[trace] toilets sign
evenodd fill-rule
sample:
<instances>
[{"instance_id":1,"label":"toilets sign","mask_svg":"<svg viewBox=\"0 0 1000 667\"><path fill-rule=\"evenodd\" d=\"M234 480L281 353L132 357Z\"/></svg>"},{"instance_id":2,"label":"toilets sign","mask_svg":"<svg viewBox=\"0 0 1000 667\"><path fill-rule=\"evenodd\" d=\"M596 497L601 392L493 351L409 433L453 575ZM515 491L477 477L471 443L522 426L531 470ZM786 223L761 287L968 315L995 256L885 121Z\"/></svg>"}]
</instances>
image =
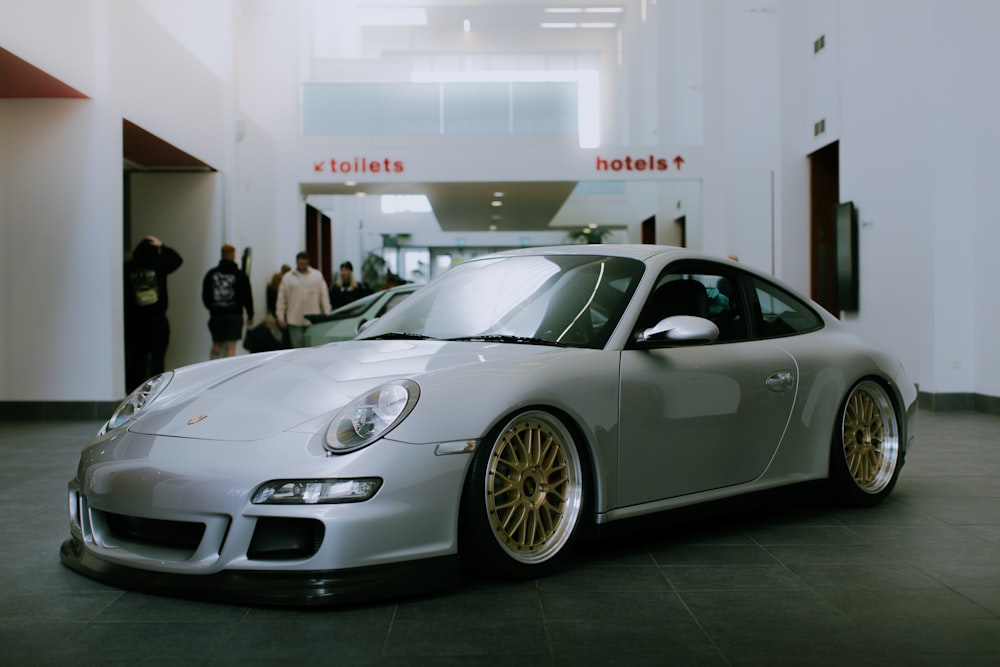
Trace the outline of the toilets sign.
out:
<instances>
[{"instance_id":1,"label":"toilets sign","mask_svg":"<svg viewBox=\"0 0 1000 667\"><path fill-rule=\"evenodd\" d=\"M313 161L313 172L345 175L380 174L402 174L405 170L404 161L387 157L352 156L345 158L332 157L327 160Z\"/></svg>"}]
</instances>

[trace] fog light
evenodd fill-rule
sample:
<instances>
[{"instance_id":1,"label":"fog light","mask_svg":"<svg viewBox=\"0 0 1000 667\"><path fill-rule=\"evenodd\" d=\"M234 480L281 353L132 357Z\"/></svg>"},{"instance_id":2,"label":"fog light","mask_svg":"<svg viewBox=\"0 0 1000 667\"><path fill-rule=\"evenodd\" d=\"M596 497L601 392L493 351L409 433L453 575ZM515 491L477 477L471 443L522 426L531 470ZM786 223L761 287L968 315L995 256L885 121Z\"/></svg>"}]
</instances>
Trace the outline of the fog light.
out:
<instances>
[{"instance_id":1,"label":"fog light","mask_svg":"<svg viewBox=\"0 0 1000 667\"><path fill-rule=\"evenodd\" d=\"M290 480L275 480L264 483L254 493L252 500L253 504L325 504L363 502L373 497L382 485L382 478L370 478L342 479Z\"/></svg>"}]
</instances>

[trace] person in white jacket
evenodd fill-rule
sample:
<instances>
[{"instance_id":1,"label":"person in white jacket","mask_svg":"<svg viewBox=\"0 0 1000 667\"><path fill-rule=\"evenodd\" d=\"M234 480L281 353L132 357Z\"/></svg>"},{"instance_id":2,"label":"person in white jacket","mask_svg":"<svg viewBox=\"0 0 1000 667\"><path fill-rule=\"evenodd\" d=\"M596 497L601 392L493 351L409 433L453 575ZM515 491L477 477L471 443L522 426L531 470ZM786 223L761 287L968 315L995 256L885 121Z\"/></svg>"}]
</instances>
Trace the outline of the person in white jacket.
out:
<instances>
[{"instance_id":1,"label":"person in white jacket","mask_svg":"<svg viewBox=\"0 0 1000 667\"><path fill-rule=\"evenodd\" d=\"M287 328L292 347L298 348L303 346L304 333L309 324L305 316L309 314L329 314L331 309L327 284L319 271L310 267L310 259L307 253L301 252L296 257L295 269L285 274L279 287L277 299L276 311L279 327Z\"/></svg>"}]
</instances>

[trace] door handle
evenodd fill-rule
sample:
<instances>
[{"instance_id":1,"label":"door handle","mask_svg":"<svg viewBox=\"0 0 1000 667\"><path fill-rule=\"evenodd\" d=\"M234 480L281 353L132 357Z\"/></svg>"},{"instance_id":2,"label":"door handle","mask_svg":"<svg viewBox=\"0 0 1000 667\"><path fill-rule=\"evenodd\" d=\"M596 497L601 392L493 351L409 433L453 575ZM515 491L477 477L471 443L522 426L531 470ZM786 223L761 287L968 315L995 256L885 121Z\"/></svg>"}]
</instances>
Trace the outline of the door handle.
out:
<instances>
[{"instance_id":1,"label":"door handle","mask_svg":"<svg viewBox=\"0 0 1000 667\"><path fill-rule=\"evenodd\" d=\"M771 391L779 393L788 391L794 387L794 376L791 370L782 370L772 374L766 379L765 384L767 388Z\"/></svg>"}]
</instances>

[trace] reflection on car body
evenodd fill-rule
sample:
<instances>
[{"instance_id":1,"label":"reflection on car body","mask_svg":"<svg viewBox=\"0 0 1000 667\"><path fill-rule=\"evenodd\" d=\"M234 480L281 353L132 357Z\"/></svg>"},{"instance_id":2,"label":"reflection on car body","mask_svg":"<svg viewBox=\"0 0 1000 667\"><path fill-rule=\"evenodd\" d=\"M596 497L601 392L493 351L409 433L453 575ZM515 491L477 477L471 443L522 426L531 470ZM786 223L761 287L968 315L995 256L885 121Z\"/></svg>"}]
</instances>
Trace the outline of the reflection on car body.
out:
<instances>
[{"instance_id":1,"label":"reflection on car body","mask_svg":"<svg viewBox=\"0 0 1000 667\"><path fill-rule=\"evenodd\" d=\"M849 504L874 505L892 492L911 441L916 392L898 361L857 339L834 317L778 281L746 266L664 246L572 246L516 250L465 262L421 288L350 341L316 348L242 357L183 368L152 379L126 400L84 452L69 488L71 532L60 553L67 566L108 583L179 595L279 604L316 604L419 592L457 581L459 564L496 576L535 577L559 568L589 526L806 481L827 479L836 497Z\"/></svg>"}]
</instances>

